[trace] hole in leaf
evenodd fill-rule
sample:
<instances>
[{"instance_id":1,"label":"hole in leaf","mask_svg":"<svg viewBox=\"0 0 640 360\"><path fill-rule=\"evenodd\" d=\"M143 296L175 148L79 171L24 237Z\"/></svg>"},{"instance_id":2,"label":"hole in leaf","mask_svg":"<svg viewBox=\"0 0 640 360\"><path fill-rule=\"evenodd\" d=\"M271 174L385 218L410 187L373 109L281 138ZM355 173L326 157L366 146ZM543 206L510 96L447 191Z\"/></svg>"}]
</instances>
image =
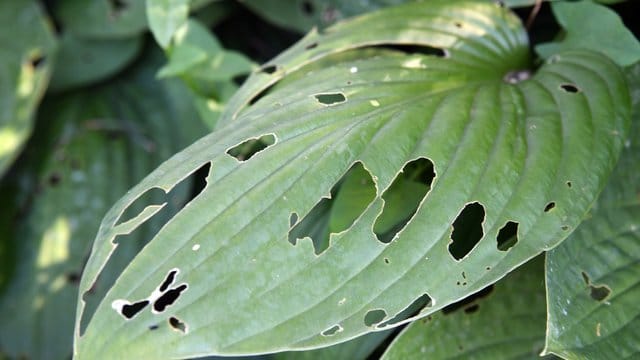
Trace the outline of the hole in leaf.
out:
<instances>
[{"instance_id":1,"label":"hole in leaf","mask_svg":"<svg viewBox=\"0 0 640 360\"><path fill-rule=\"evenodd\" d=\"M567 181L566 184L568 188L571 188L572 186L572 182L571 181Z\"/></svg>"},{"instance_id":2,"label":"hole in leaf","mask_svg":"<svg viewBox=\"0 0 640 360\"><path fill-rule=\"evenodd\" d=\"M322 198L303 219L290 229L288 239L294 246L299 238L311 237L316 254L322 254L329 246L330 234L344 231L351 227L355 221L375 198L376 192L374 181L370 173L366 170L361 162L356 162L334 186L330 191L330 199Z\"/></svg>"},{"instance_id":3,"label":"hole in leaf","mask_svg":"<svg viewBox=\"0 0 640 360\"><path fill-rule=\"evenodd\" d=\"M569 230L569 226L567 225L562 225L561 228L563 231L567 231Z\"/></svg>"},{"instance_id":4,"label":"hole in leaf","mask_svg":"<svg viewBox=\"0 0 640 360\"><path fill-rule=\"evenodd\" d=\"M161 285L160 284L159 290L160 292L164 292L172 285L175 280L175 277L179 271L176 269L170 271L167 275L167 276Z\"/></svg>"},{"instance_id":5,"label":"hole in leaf","mask_svg":"<svg viewBox=\"0 0 640 360\"><path fill-rule=\"evenodd\" d=\"M126 304L122 306L121 313L125 318L130 319L132 318L145 308L149 303L149 301L147 300L143 300L132 304Z\"/></svg>"},{"instance_id":6,"label":"hole in leaf","mask_svg":"<svg viewBox=\"0 0 640 360\"><path fill-rule=\"evenodd\" d=\"M276 140L275 136L272 134L266 134L258 138L254 138L248 139L237 145L227 150L227 154L237 159L238 161L243 162L248 160L256 154L275 144Z\"/></svg>"},{"instance_id":7,"label":"hole in leaf","mask_svg":"<svg viewBox=\"0 0 640 360\"><path fill-rule=\"evenodd\" d=\"M335 325L330 328L326 330L321 333L322 336L330 336L334 335L339 332L343 331L343 328L339 325Z\"/></svg>"},{"instance_id":8,"label":"hole in leaf","mask_svg":"<svg viewBox=\"0 0 640 360\"><path fill-rule=\"evenodd\" d=\"M341 93L327 93L323 94L317 94L314 96L319 103L325 105L329 106L338 104L346 102L346 97Z\"/></svg>"},{"instance_id":9,"label":"hole in leaf","mask_svg":"<svg viewBox=\"0 0 640 360\"><path fill-rule=\"evenodd\" d=\"M298 215L295 213L291 213L290 217L289 226L292 227L298 222Z\"/></svg>"},{"instance_id":10,"label":"hole in leaf","mask_svg":"<svg viewBox=\"0 0 640 360\"><path fill-rule=\"evenodd\" d=\"M448 249L454 259L459 260L466 256L477 244L483 236L483 230L482 226L485 216L485 211L483 206L478 202L474 202L466 205L452 224L453 228L451 239Z\"/></svg>"},{"instance_id":11,"label":"hole in leaf","mask_svg":"<svg viewBox=\"0 0 640 360\"><path fill-rule=\"evenodd\" d=\"M474 305L478 301L487 297L493 292L494 285L489 285L483 289L459 301L449 305L443 308L442 311L445 314L449 314L454 312L460 309L465 309L469 307L469 305Z\"/></svg>"},{"instance_id":12,"label":"hole in leaf","mask_svg":"<svg viewBox=\"0 0 640 360\"><path fill-rule=\"evenodd\" d=\"M549 202L549 203L545 205L544 211L545 213L550 211L555 208L555 202Z\"/></svg>"},{"instance_id":13,"label":"hole in leaf","mask_svg":"<svg viewBox=\"0 0 640 360\"><path fill-rule=\"evenodd\" d=\"M157 312L163 312L166 308L174 303L179 297L183 291L187 290L188 286L186 284L182 284L175 288L171 289L163 294L154 302L153 306L153 310Z\"/></svg>"},{"instance_id":14,"label":"hole in leaf","mask_svg":"<svg viewBox=\"0 0 640 360\"><path fill-rule=\"evenodd\" d=\"M386 256L383 260L385 264L390 264L390 262L389 258L386 258Z\"/></svg>"},{"instance_id":15,"label":"hole in leaf","mask_svg":"<svg viewBox=\"0 0 640 360\"><path fill-rule=\"evenodd\" d=\"M387 315L386 311L382 309L374 309L376 310L371 310L367 312L364 318L364 323L365 325L370 327L381 322Z\"/></svg>"},{"instance_id":16,"label":"hole in leaf","mask_svg":"<svg viewBox=\"0 0 640 360\"><path fill-rule=\"evenodd\" d=\"M307 16L311 16L314 14L315 10L314 6L312 2L308 0L301 2L301 9L303 14Z\"/></svg>"},{"instance_id":17,"label":"hole in leaf","mask_svg":"<svg viewBox=\"0 0 640 360\"><path fill-rule=\"evenodd\" d=\"M454 22L455 27L460 28L464 27L462 26L464 25L460 22Z\"/></svg>"},{"instance_id":18,"label":"hole in leaf","mask_svg":"<svg viewBox=\"0 0 640 360\"><path fill-rule=\"evenodd\" d=\"M35 55L31 57L29 61L32 68L35 69L45 64L46 63L46 59L44 56L40 55Z\"/></svg>"},{"instance_id":19,"label":"hole in leaf","mask_svg":"<svg viewBox=\"0 0 640 360\"><path fill-rule=\"evenodd\" d=\"M561 89L568 93L576 93L580 92L580 89L576 86L572 84L564 84L560 85L560 87Z\"/></svg>"},{"instance_id":20,"label":"hole in leaf","mask_svg":"<svg viewBox=\"0 0 640 360\"><path fill-rule=\"evenodd\" d=\"M419 158L406 164L383 194L382 197L385 202L383 210L376 220L374 226L374 232L378 240L384 243L390 243L400 230L402 230L418 210L419 205L431 188L432 183L436 175L433 163L429 159L423 158Z\"/></svg>"},{"instance_id":21,"label":"hole in leaf","mask_svg":"<svg viewBox=\"0 0 640 360\"><path fill-rule=\"evenodd\" d=\"M241 74L233 77L232 80L235 85L240 86L246 81L249 76L249 74Z\"/></svg>"},{"instance_id":22,"label":"hole in leaf","mask_svg":"<svg viewBox=\"0 0 640 360\"><path fill-rule=\"evenodd\" d=\"M588 287L590 291L590 295L592 299L601 302L607 299L611 293L611 289L606 285L595 284L591 283L590 279L586 272L581 272L583 279Z\"/></svg>"},{"instance_id":23,"label":"hole in leaf","mask_svg":"<svg viewBox=\"0 0 640 360\"><path fill-rule=\"evenodd\" d=\"M378 48L384 50L391 50L403 53L407 55L413 55L417 54L429 56L434 56L444 58L448 57L448 51L445 49L424 45L418 45L396 44L387 44L383 45L374 45L367 48Z\"/></svg>"},{"instance_id":24,"label":"hole in leaf","mask_svg":"<svg viewBox=\"0 0 640 360\"><path fill-rule=\"evenodd\" d=\"M429 295L425 293L416 299L407 307L397 314L392 318L381 324L376 327L381 328L388 326L394 325L400 322L418 315L422 310L433 305L432 299Z\"/></svg>"},{"instance_id":25,"label":"hole in leaf","mask_svg":"<svg viewBox=\"0 0 640 360\"><path fill-rule=\"evenodd\" d=\"M506 251L515 245L518 241L518 235L517 235L519 223L511 221L509 221L499 230L497 238L497 246L498 250L502 251Z\"/></svg>"},{"instance_id":26,"label":"hole in leaf","mask_svg":"<svg viewBox=\"0 0 640 360\"><path fill-rule=\"evenodd\" d=\"M306 46L305 47L306 50L308 50L316 48L318 45L318 43L316 42L312 42L314 43L309 44Z\"/></svg>"},{"instance_id":27,"label":"hole in leaf","mask_svg":"<svg viewBox=\"0 0 640 360\"><path fill-rule=\"evenodd\" d=\"M155 330L156 330L160 327L156 324L152 325L151 325L147 328L152 331Z\"/></svg>"},{"instance_id":28,"label":"hole in leaf","mask_svg":"<svg viewBox=\"0 0 640 360\"><path fill-rule=\"evenodd\" d=\"M271 91L275 84L272 84L267 87L259 92L254 96L252 97L248 103L249 106L253 105L263 98L264 97Z\"/></svg>"},{"instance_id":29,"label":"hole in leaf","mask_svg":"<svg viewBox=\"0 0 640 360\"><path fill-rule=\"evenodd\" d=\"M260 71L267 74L271 74L275 73L278 69L277 65L266 65L261 68Z\"/></svg>"},{"instance_id":30,"label":"hole in leaf","mask_svg":"<svg viewBox=\"0 0 640 360\"><path fill-rule=\"evenodd\" d=\"M185 333L187 332L187 325L176 317L170 317L168 321L172 329Z\"/></svg>"}]
</instances>

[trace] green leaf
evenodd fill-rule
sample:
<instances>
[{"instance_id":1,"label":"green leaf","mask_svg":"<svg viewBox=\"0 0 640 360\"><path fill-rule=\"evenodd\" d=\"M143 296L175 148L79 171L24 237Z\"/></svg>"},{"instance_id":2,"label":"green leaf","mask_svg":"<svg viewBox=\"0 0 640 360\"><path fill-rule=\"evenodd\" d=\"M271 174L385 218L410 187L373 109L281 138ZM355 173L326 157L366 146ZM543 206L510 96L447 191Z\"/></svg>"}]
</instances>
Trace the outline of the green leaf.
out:
<instances>
[{"instance_id":1,"label":"green leaf","mask_svg":"<svg viewBox=\"0 0 640 360\"><path fill-rule=\"evenodd\" d=\"M33 114L46 88L51 70L51 57L55 48L55 40L38 3L34 1L9 0L0 2L0 22L9 30L0 32L0 178L18 155L24 143L31 133L33 126L32 122Z\"/></svg>"},{"instance_id":2,"label":"green leaf","mask_svg":"<svg viewBox=\"0 0 640 360\"><path fill-rule=\"evenodd\" d=\"M146 0L146 11L150 29L156 40L162 48L167 48L175 32L186 23L189 11L189 0Z\"/></svg>"},{"instance_id":3,"label":"green leaf","mask_svg":"<svg viewBox=\"0 0 640 360\"><path fill-rule=\"evenodd\" d=\"M113 239L144 222L155 208L121 225L121 214L151 187L169 191L180 179L206 164L211 164L206 188L167 224L134 259L102 301L86 328L76 332L76 358L115 357L181 358L214 354L249 354L317 348L343 342L357 336L412 320L413 301L429 299L430 305L414 317L425 316L492 283L542 251L558 246L581 221L609 176L627 135L630 115L629 95L623 72L607 57L590 51L573 51L556 55L533 74L528 74L528 41L519 19L504 7L486 3L441 0L389 8L341 23L321 33L313 32L251 76L228 105L217 129L163 164L114 205L103 220L81 282L80 297L87 291L117 247ZM289 241L289 234L355 164L362 164L376 185L376 195L348 230L330 236L331 246L317 255L310 240ZM432 164L436 176L412 217L389 243L379 240L373 230L380 213L385 213L385 192L403 169L420 159ZM246 141L271 136L276 143L242 161L227 152ZM507 251L499 251L497 239L514 226L519 241ZM451 229L461 222L471 222L471 232ZM131 305L149 304L132 314ZM554 210L545 212L553 201Z\"/></svg>"},{"instance_id":4,"label":"green leaf","mask_svg":"<svg viewBox=\"0 0 640 360\"><path fill-rule=\"evenodd\" d=\"M640 297L640 196L640 145L638 141L640 134L640 63L629 71L635 102L632 130L615 172L587 220L560 246L549 253L547 260L547 287L549 303L548 328L546 351L568 359L591 358L631 358L639 356L638 339L640 324L637 320L640 314L637 302Z\"/></svg>"},{"instance_id":5,"label":"green leaf","mask_svg":"<svg viewBox=\"0 0 640 360\"><path fill-rule=\"evenodd\" d=\"M123 77L102 86L50 99L41 106L39 126L30 143L40 151L30 151L19 165L27 168L12 174L20 185L36 180L37 186L17 189L27 193L28 200L20 207L16 233L11 237L3 230L2 243L12 244L10 257L19 260L7 286L0 296L0 347L3 355L11 358L64 359L72 354L74 315L80 274L91 247L91 241L102 217L110 205L153 168L192 139L184 135L194 122L169 99L163 84L153 78L159 62L148 55ZM95 304L108 290L115 278L153 234L170 216L191 192L190 184L186 183L173 196L167 212L152 220L123 242L118 259L110 265L85 299ZM156 202L165 199L156 195ZM0 194L6 185L2 183Z\"/></svg>"},{"instance_id":6,"label":"green leaf","mask_svg":"<svg viewBox=\"0 0 640 360\"><path fill-rule=\"evenodd\" d=\"M566 35L561 41L541 44L535 47L536 52L544 58L548 58L554 54L563 51L574 49L591 49L605 54L622 66L630 65L640 60L640 43L626 27L618 15L613 11L602 5L586 0L575 2L556 2L552 4L552 10L557 20L566 31Z\"/></svg>"},{"instance_id":7,"label":"green leaf","mask_svg":"<svg viewBox=\"0 0 640 360\"><path fill-rule=\"evenodd\" d=\"M64 33L61 38L56 60L57 65L54 69L49 89L53 91L62 91L98 82L107 79L131 63L140 52L143 40L141 36L119 39L93 39L79 38L71 33Z\"/></svg>"},{"instance_id":8,"label":"green leaf","mask_svg":"<svg viewBox=\"0 0 640 360\"><path fill-rule=\"evenodd\" d=\"M378 346L391 334L392 330L371 333L346 342L329 347L314 350L310 350L299 352L284 352L273 355L272 360L334 360L338 359L361 360L369 359Z\"/></svg>"},{"instance_id":9,"label":"green leaf","mask_svg":"<svg viewBox=\"0 0 640 360\"><path fill-rule=\"evenodd\" d=\"M418 321L413 322L396 337L383 356L382 360L405 359L460 359L464 358L483 359L514 359L537 358L544 343L546 307L544 281L544 260L541 255L509 274L499 282L471 299L461 302L454 312L440 312Z\"/></svg>"},{"instance_id":10,"label":"green leaf","mask_svg":"<svg viewBox=\"0 0 640 360\"><path fill-rule=\"evenodd\" d=\"M147 28L147 20L145 12L145 1L141 0L94 0L90 1L84 0L66 0L57 3L54 9L56 16L63 25L65 30L73 33L76 37L95 38L120 38L138 35Z\"/></svg>"}]
</instances>

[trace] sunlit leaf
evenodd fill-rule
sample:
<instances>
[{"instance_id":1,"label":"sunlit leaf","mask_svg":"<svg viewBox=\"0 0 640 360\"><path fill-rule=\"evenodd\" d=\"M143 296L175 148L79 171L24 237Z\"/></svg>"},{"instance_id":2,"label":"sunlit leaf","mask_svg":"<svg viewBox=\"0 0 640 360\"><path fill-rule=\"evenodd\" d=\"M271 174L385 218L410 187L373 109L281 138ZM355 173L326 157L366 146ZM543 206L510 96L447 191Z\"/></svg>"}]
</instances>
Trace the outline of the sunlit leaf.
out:
<instances>
[{"instance_id":1,"label":"sunlit leaf","mask_svg":"<svg viewBox=\"0 0 640 360\"><path fill-rule=\"evenodd\" d=\"M229 103L217 129L163 164L113 206L104 219L81 282L80 295L86 293L118 246L113 239L144 223L157 209L152 206L138 216L121 216L130 205L151 188L168 192L181 178L210 163L207 187L163 227L122 273L85 327L76 327L76 358L115 357L181 358L214 354L253 354L327 346L408 321L423 307L416 317L423 317L491 284L542 251L556 247L577 226L604 185L626 138L630 115L629 94L622 71L607 57L591 51L573 51L555 55L533 73L529 70L528 41L519 19L501 5L469 1L431 1L384 9L309 35L253 74ZM348 229L330 236L330 247L319 251L309 239L290 241L289 232L320 204L353 166L363 166L376 186L376 195ZM411 218L389 239L381 239L373 230L380 214L385 212L385 195L399 173L404 173L418 160L434 172L421 180L430 187ZM275 143L240 159L232 150L248 141L273 136ZM499 249L499 238L515 236L515 246ZM315 61L323 61L325 66L313 67Z\"/></svg>"}]
</instances>

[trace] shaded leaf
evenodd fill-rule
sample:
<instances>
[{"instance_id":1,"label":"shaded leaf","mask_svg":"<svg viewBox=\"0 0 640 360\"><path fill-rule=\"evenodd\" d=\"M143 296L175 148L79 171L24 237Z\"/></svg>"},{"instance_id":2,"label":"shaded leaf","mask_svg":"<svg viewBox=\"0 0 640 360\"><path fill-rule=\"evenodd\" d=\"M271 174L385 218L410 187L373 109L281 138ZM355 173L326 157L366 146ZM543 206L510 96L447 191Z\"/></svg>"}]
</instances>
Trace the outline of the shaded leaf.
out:
<instances>
[{"instance_id":1,"label":"shaded leaf","mask_svg":"<svg viewBox=\"0 0 640 360\"><path fill-rule=\"evenodd\" d=\"M575 2L556 2L552 4L552 10L557 20L566 31L566 35L560 41L537 45L534 50L545 59L559 52L574 49L591 49L605 54L622 66L630 65L640 60L640 43L626 27L618 15L613 11L602 5L586 0Z\"/></svg>"},{"instance_id":2,"label":"shaded leaf","mask_svg":"<svg viewBox=\"0 0 640 360\"><path fill-rule=\"evenodd\" d=\"M546 306L544 282L544 258L539 256L511 273L495 285L488 295L468 303L463 307L447 314L440 312L412 323L396 337L383 356L382 360L403 359L458 359L462 358L485 359L537 359L544 343Z\"/></svg>"},{"instance_id":3,"label":"shaded leaf","mask_svg":"<svg viewBox=\"0 0 640 360\"><path fill-rule=\"evenodd\" d=\"M8 167L14 161L32 130L32 122L33 114L46 88L51 70L51 58L55 45L55 39L43 15L42 10L36 1L12 0L0 1L0 21L6 29L0 33L0 178L4 174Z\"/></svg>"},{"instance_id":4,"label":"shaded leaf","mask_svg":"<svg viewBox=\"0 0 640 360\"><path fill-rule=\"evenodd\" d=\"M587 220L560 246L550 252L547 259L547 288L549 301L548 330L546 351L569 359L588 358L632 358L640 355L638 343L640 309L637 304L640 297L640 171L640 145L638 141L640 134L640 65L636 64L629 72L635 102L632 129L619 163L609 182Z\"/></svg>"},{"instance_id":5,"label":"shaded leaf","mask_svg":"<svg viewBox=\"0 0 640 360\"><path fill-rule=\"evenodd\" d=\"M626 137L631 110L628 91L622 71L603 55L586 50L558 54L525 81L529 59L526 35L517 16L499 5L463 1L431 1L384 9L337 25L320 34L315 31L252 75L229 103L218 128L159 167L118 202L104 218L81 282L80 296L87 291L117 247L114 238L145 222L155 209L118 226L122 212L151 187L169 191L184 175L211 163L206 188L167 224L135 258L104 298L84 332L76 332L76 358L113 357L186 357L210 354L241 355L327 346L413 319L408 309L417 300L429 306L414 317L423 317L494 282L540 252L557 246L579 223L605 183ZM301 222L354 164L361 162L377 184L376 196L348 230L331 237L331 245L318 256L310 241L288 242L293 213ZM371 229L384 208L382 195L407 162L422 158L432 161L436 179L414 215L389 244L379 241ZM448 251L454 222L470 203L483 209L480 239L460 238L461 242L477 241L459 260ZM161 284L172 269L180 269L175 283L187 286L164 312L143 311L130 321L124 318L121 305L144 299L155 301ZM276 143L242 162L226 152L248 140L272 134ZM519 242L507 251L497 249L497 232L509 221L519 222ZM344 100L324 102L317 95L333 95ZM327 61L325 68L304 67L316 61ZM544 212L547 202L555 202L554 212ZM291 73L292 79L269 89ZM377 57L358 49L371 47ZM581 192L567 188L568 180Z\"/></svg>"},{"instance_id":6,"label":"shaded leaf","mask_svg":"<svg viewBox=\"0 0 640 360\"><path fill-rule=\"evenodd\" d=\"M145 1L141 0L66 0L58 2L54 8L57 17L63 25L65 30L70 32L77 37L94 38L120 38L138 35L147 28L147 20L145 10Z\"/></svg>"}]
</instances>

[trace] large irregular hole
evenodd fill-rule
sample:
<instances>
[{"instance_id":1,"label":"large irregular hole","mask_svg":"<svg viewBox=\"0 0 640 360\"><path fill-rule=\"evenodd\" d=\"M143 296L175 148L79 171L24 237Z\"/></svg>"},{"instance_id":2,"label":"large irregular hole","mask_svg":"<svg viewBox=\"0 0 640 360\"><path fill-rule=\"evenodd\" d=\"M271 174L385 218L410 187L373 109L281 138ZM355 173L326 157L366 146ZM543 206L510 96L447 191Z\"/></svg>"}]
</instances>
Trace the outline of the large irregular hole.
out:
<instances>
[{"instance_id":1,"label":"large irregular hole","mask_svg":"<svg viewBox=\"0 0 640 360\"><path fill-rule=\"evenodd\" d=\"M374 232L378 240L384 243L388 243L393 240L397 233L405 227L408 222L415 214L419 205L431 188L432 183L436 175L434 165L429 159L423 158L419 158L406 164L401 171L395 178L387 190L383 193L382 197L385 202L383 210L376 220L374 226Z\"/></svg>"},{"instance_id":2,"label":"large irregular hole","mask_svg":"<svg viewBox=\"0 0 640 360\"><path fill-rule=\"evenodd\" d=\"M179 319L175 317L170 317L168 321L171 328L175 330L183 333L187 333L187 325Z\"/></svg>"},{"instance_id":3,"label":"large irregular hole","mask_svg":"<svg viewBox=\"0 0 640 360\"><path fill-rule=\"evenodd\" d=\"M518 231L519 223L511 221L509 221L499 230L497 238L497 246L498 250L502 251L506 251L515 245L518 241Z\"/></svg>"},{"instance_id":4,"label":"large irregular hole","mask_svg":"<svg viewBox=\"0 0 640 360\"><path fill-rule=\"evenodd\" d=\"M583 279L588 287L590 292L590 297L594 300L601 302L605 301L609 297L611 293L611 289L606 285L600 285L591 283L590 279L586 272L583 271L582 274Z\"/></svg>"},{"instance_id":5,"label":"large irregular hole","mask_svg":"<svg viewBox=\"0 0 640 360\"><path fill-rule=\"evenodd\" d=\"M290 217L290 223L295 225L290 229L288 237L290 242L295 245L298 239L311 237L316 254L320 254L328 248L331 233L339 233L351 227L355 221L364 211L373 200L376 194L375 184L371 175L360 162L356 162L333 187L330 192L331 199L322 198L300 222L291 222L294 218Z\"/></svg>"},{"instance_id":6,"label":"large irregular hole","mask_svg":"<svg viewBox=\"0 0 640 360\"><path fill-rule=\"evenodd\" d=\"M418 315L425 308L433 306L433 300L429 295L425 293L416 299L407 307L400 312L395 315L394 317L379 325L378 324L378 328L382 328L388 326L394 325L400 322Z\"/></svg>"},{"instance_id":7,"label":"large irregular hole","mask_svg":"<svg viewBox=\"0 0 640 360\"><path fill-rule=\"evenodd\" d=\"M237 145L227 150L227 154L237 159L238 161L243 162L248 160L256 154L275 144L276 138L274 134L268 134L255 138L248 139Z\"/></svg>"},{"instance_id":8,"label":"large irregular hole","mask_svg":"<svg viewBox=\"0 0 640 360\"><path fill-rule=\"evenodd\" d=\"M279 68L275 65L266 65L261 68L260 71L267 74L271 74L275 73L278 69Z\"/></svg>"},{"instance_id":9,"label":"large irregular hole","mask_svg":"<svg viewBox=\"0 0 640 360\"><path fill-rule=\"evenodd\" d=\"M482 224L484 220L485 216L484 206L478 202L474 202L466 205L452 224L453 228L451 236L451 241L448 248L451 255L457 260L464 258L477 244L483 236L483 228Z\"/></svg>"},{"instance_id":10,"label":"large irregular hole","mask_svg":"<svg viewBox=\"0 0 640 360\"><path fill-rule=\"evenodd\" d=\"M175 280L175 277L179 271L176 269L170 271L167 275L167 276L161 285L160 284L159 290L160 292L164 292L172 285Z\"/></svg>"},{"instance_id":11,"label":"large irregular hole","mask_svg":"<svg viewBox=\"0 0 640 360\"><path fill-rule=\"evenodd\" d=\"M346 98L344 94L339 92L335 92L337 93L326 93L318 94L314 95L314 96L319 103L323 105L330 106L340 104L346 102Z\"/></svg>"},{"instance_id":12,"label":"large irregular hole","mask_svg":"<svg viewBox=\"0 0 640 360\"><path fill-rule=\"evenodd\" d=\"M149 305L149 301L148 300L144 300L131 304L124 304L121 309L121 313L125 318L130 319L132 318L140 312L148 305Z\"/></svg>"},{"instance_id":13,"label":"large irregular hole","mask_svg":"<svg viewBox=\"0 0 640 360\"><path fill-rule=\"evenodd\" d=\"M476 308L470 312L473 312L477 310L478 301L487 297L493 292L494 285L489 285L483 289L457 302L451 304L443 308L442 311L445 314L449 314L454 312L460 309L465 309L476 307Z\"/></svg>"},{"instance_id":14,"label":"large irregular hole","mask_svg":"<svg viewBox=\"0 0 640 360\"><path fill-rule=\"evenodd\" d=\"M387 315L386 311L382 309L376 309L368 311L365 315L364 320L364 324L369 327L373 326L381 322Z\"/></svg>"},{"instance_id":15,"label":"large irregular hole","mask_svg":"<svg viewBox=\"0 0 640 360\"><path fill-rule=\"evenodd\" d=\"M162 312L169 306L176 302L182 292L184 292L189 287L185 284L182 284L177 287L169 290L161 295L153 304L153 310L156 312Z\"/></svg>"}]
</instances>

